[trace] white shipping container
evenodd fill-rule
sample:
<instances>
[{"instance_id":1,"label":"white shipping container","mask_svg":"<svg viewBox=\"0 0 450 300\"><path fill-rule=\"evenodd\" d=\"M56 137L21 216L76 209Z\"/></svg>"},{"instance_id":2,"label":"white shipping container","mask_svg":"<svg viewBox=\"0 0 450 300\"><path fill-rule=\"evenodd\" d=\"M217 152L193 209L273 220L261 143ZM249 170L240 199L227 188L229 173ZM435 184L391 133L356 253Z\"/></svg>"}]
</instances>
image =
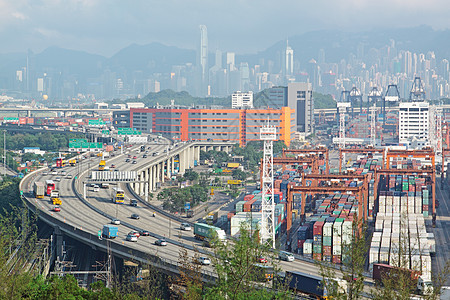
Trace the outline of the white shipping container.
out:
<instances>
[{"instance_id":1,"label":"white shipping container","mask_svg":"<svg viewBox=\"0 0 450 300\"><path fill-rule=\"evenodd\" d=\"M341 255L342 253L342 246L340 245L333 245L332 250L333 255Z\"/></svg>"},{"instance_id":2,"label":"white shipping container","mask_svg":"<svg viewBox=\"0 0 450 300\"><path fill-rule=\"evenodd\" d=\"M372 238L371 244L371 248L377 248L377 247L379 248L381 243L379 242L381 241L374 241Z\"/></svg>"},{"instance_id":3,"label":"white shipping container","mask_svg":"<svg viewBox=\"0 0 450 300\"><path fill-rule=\"evenodd\" d=\"M377 247L371 247L369 251L369 264L378 263L379 261L379 248Z\"/></svg>"},{"instance_id":4,"label":"white shipping container","mask_svg":"<svg viewBox=\"0 0 450 300\"><path fill-rule=\"evenodd\" d=\"M426 255L422 255L421 259L422 263L422 275L426 276L425 277L429 276L430 279L431 277L431 257Z\"/></svg>"},{"instance_id":5,"label":"white shipping container","mask_svg":"<svg viewBox=\"0 0 450 300\"><path fill-rule=\"evenodd\" d=\"M377 219L375 223L375 231L382 231L383 229L383 224L384 220L381 220Z\"/></svg>"},{"instance_id":6,"label":"white shipping container","mask_svg":"<svg viewBox=\"0 0 450 300\"><path fill-rule=\"evenodd\" d=\"M379 250L379 262L382 263L389 263L389 248L381 247Z\"/></svg>"},{"instance_id":7,"label":"white shipping container","mask_svg":"<svg viewBox=\"0 0 450 300\"><path fill-rule=\"evenodd\" d=\"M411 268L412 270L421 271L421 256L416 254L413 254L411 257Z\"/></svg>"},{"instance_id":8,"label":"white shipping container","mask_svg":"<svg viewBox=\"0 0 450 300\"><path fill-rule=\"evenodd\" d=\"M313 244L312 240L307 240L303 245L303 254L312 254L313 248Z\"/></svg>"},{"instance_id":9,"label":"white shipping container","mask_svg":"<svg viewBox=\"0 0 450 300\"><path fill-rule=\"evenodd\" d=\"M333 232L333 224L335 223L328 222L324 224L323 229L323 236L332 236Z\"/></svg>"}]
</instances>

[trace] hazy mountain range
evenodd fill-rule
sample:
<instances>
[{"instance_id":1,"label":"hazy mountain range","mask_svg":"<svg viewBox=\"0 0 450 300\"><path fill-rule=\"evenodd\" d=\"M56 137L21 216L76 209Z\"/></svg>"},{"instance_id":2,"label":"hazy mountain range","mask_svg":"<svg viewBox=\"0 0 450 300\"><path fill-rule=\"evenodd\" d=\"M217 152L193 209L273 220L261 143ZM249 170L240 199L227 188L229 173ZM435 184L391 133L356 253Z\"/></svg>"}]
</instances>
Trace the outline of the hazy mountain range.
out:
<instances>
[{"instance_id":1,"label":"hazy mountain range","mask_svg":"<svg viewBox=\"0 0 450 300\"><path fill-rule=\"evenodd\" d=\"M71 50L55 47L48 48L42 52L30 55L30 68L40 72L50 71L62 72L66 74L72 74L80 78L86 78L100 75L106 69L123 74L131 74L135 71L141 71L145 74L162 73L170 72L173 65L183 65L187 63L196 64L196 51L191 49L183 49L158 43L144 45L133 44L124 48L109 58L103 56L80 51ZM317 60L319 49L324 48L327 62L339 62L342 58L347 59L350 53L356 54L358 44L364 43L365 53L371 48L380 48L391 43L390 39L395 39L397 50L408 50L416 53L434 51L438 59L450 58L450 30L437 31L427 26L420 27L388 30L376 30L365 32L317 31L289 37L289 44L294 50L295 59L302 64L313 58ZM264 50L254 54L242 54L236 53L236 64L247 62L251 65L260 63L263 61L280 59L286 45L286 40L282 40ZM10 80L14 77L15 71L26 65L27 52L19 53L0 54L0 89L2 80ZM214 64L214 49L210 49L210 67Z\"/></svg>"}]
</instances>

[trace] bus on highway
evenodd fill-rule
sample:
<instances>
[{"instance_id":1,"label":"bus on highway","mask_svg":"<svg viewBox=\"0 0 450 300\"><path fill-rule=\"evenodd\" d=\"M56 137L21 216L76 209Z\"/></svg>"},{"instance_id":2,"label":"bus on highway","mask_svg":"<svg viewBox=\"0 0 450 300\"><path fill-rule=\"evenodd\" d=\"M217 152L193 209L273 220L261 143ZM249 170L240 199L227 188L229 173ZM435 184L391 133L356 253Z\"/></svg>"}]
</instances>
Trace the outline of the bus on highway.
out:
<instances>
[{"instance_id":1,"label":"bus on highway","mask_svg":"<svg viewBox=\"0 0 450 300\"><path fill-rule=\"evenodd\" d=\"M117 188L113 188L113 190L112 201L117 204L124 204L125 196L124 197L124 192L121 188L115 187Z\"/></svg>"},{"instance_id":2,"label":"bus on highway","mask_svg":"<svg viewBox=\"0 0 450 300\"><path fill-rule=\"evenodd\" d=\"M57 158L56 161L56 167L59 168L65 167L66 163L66 161L62 158Z\"/></svg>"},{"instance_id":3,"label":"bus on highway","mask_svg":"<svg viewBox=\"0 0 450 300\"><path fill-rule=\"evenodd\" d=\"M55 190L56 188L55 182L52 180L46 180L45 187L46 195L49 196L51 195L51 191Z\"/></svg>"}]
</instances>

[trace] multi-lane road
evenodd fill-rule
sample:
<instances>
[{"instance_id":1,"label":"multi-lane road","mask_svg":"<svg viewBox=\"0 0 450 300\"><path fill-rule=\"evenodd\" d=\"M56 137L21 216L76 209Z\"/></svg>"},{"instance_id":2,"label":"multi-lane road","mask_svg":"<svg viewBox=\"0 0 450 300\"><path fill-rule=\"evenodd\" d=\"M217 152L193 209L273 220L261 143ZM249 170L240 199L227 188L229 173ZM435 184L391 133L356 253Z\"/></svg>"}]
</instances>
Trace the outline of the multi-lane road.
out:
<instances>
[{"instance_id":1,"label":"multi-lane road","mask_svg":"<svg viewBox=\"0 0 450 300\"><path fill-rule=\"evenodd\" d=\"M43 181L63 176L57 175L42 175L41 171L24 179L22 187L29 202L36 206L40 211L48 216L47 220L55 219L70 225L78 232L87 232L95 236L104 224L109 224L112 218L118 218L123 223L119 226L119 237L110 242L121 245L131 250L135 250L153 256L158 256L165 261L177 263L180 252L180 246L187 248L189 256L194 256L196 250L207 254L211 250L203 247L201 242L195 239L192 231L180 231L180 221L158 214L153 218L153 210L141 202L136 208L128 205L129 199L134 197L124 185L123 188L126 192L126 205L117 205L112 203L110 190L102 189L98 192L94 192L91 187L87 189L84 201L78 197L73 189L73 180L75 180L74 185L78 193L83 194L83 182L87 181L86 177L89 173L88 167L90 164L91 170L96 170L100 159L91 157L89 160L85 160L77 167L66 167L62 169L78 179L62 178L57 187L60 191L62 203L60 212L53 212L51 203L47 197L43 200L35 199L32 194L32 182L37 181ZM134 170L158 158L150 156L152 152L160 152L164 155L163 150L167 148L167 145L151 145L148 158L142 158L142 153L135 152L138 147L128 149L132 156L138 156L136 165L126 161L127 154L118 154L107 161L107 167L114 163L119 171ZM279 261L280 266L285 270L301 270L308 273L317 275L321 272L315 264L307 261L297 260L293 262ZM150 237L140 237L137 242L130 242L125 239L128 232L135 229L147 230L152 233ZM167 239L168 245L164 247L154 245L154 241L161 236ZM131 218L132 213L138 213L141 219L137 220ZM202 269L207 272L212 272L212 267L206 267ZM127 254L122 251L121 255ZM104 213L99 213L96 209Z\"/></svg>"}]
</instances>

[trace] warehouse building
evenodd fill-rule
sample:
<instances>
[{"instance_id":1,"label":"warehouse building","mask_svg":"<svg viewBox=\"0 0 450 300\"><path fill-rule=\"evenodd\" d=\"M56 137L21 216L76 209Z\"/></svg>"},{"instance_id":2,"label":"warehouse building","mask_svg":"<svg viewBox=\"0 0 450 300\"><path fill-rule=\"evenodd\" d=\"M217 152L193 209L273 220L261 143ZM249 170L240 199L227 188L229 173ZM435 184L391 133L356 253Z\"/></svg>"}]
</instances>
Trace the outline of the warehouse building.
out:
<instances>
[{"instance_id":1,"label":"warehouse building","mask_svg":"<svg viewBox=\"0 0 450 300\"><path fill-rule=\"evenodd\" d=\"M190 108L168 106L157 108L130 108L130 127L135 128L143 132L160 133L180 141L197 140L229 141L238 143L243 146L250 141L260 141L259 135L260 129L269 119L269 123L277 128L277 140L283 140L288 146L294 136L296 124L295 123L295 111L287 106L280 109L212 109Z\"/></svg>"}]
</instances>

